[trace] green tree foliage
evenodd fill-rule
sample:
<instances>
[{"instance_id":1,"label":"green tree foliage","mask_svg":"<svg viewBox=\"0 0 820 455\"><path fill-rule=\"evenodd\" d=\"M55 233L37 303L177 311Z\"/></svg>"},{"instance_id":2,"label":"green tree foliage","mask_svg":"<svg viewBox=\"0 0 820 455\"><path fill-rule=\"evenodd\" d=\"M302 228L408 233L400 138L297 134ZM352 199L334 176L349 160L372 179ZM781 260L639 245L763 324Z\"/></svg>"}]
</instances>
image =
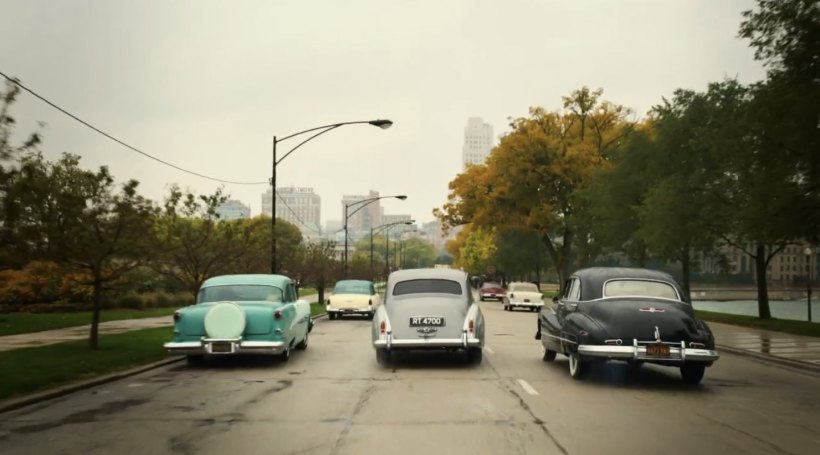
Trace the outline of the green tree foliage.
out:
<instances>
[{"instance_id":1,"label":"green tree foliage","mask_svg":"<svg viewBox=\"0 0 820 455\"><path fill-rule=\"evenodd\" d=\"M303 246L303 250L301 256L301 263L298 274L301 286L308 285L312 285L316 288L318 295L318 302L324 302L325 289L335 282L341 271L341 265L336 256L336 242L322 240L314 242L306 242Z\"/></svg>"},{"instance_id":2,"label":"green tree foliage","mask_svg":"<svg viewBox=\"0 0 820 455\"><path fill-rule=\"evenodd\" d=\"M12 234L15 244L23 247L31 254L54 260L85 272L89 278L83 283L91 286L93 290L92 300L93 308L89 344L92 349L98 349L98 329L103 291L113 285L121 276L144 262L153 246L153 222L156 212L155 206L137 193L138 182L134 180L127 181L119 190L107 168L103 166L96 172L80 169L78 156L66 154L57 162L48 162L39 154L30 154L22 158L18 172L10 185L15 196L15 203L22 207L15 220Z\"/></svg>"}]
</instances>

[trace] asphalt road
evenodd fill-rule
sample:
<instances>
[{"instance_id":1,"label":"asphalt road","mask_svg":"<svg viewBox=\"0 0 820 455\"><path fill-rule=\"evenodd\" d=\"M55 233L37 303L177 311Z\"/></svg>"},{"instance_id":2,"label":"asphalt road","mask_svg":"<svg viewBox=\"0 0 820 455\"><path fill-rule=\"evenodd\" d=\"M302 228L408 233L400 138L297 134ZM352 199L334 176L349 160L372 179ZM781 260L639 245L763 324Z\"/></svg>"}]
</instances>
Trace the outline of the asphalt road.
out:
<instances>
[{"instance_id":1,"label":"asphalt road","mask_svg":"<svg viewBox=\"0 0 820 455\"><path fill-rule=\"evenodd\" d=\"M369 338L369 321L360 319L318 320L306 351L296 351L287 364L255 359L225 359L200 368L181 363L0 415L0 452L5 455L20 454L376 454L716 454L814 454L820 447L820 376L726 354L708 371L702 385L694 388L683 385L676 369L645 366L633 377L617 365L595 370L589 379L579 382L569 378L566 359L560 356L553 365L541 362L539 343L532 339L536 313L502 311L499 302L484 302L489 337L482 365L472 366L451 355L415 354L400 357L390 368L378 367Z\"/></svg>"}]
</instances>

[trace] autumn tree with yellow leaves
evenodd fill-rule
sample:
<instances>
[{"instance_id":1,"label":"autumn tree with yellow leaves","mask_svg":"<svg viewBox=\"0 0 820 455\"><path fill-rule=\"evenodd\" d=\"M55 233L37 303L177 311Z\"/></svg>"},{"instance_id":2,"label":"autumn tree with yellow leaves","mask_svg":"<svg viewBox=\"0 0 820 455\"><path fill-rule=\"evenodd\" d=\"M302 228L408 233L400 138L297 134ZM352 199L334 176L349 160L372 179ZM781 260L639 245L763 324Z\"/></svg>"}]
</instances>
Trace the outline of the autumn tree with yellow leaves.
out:
<instances>
[{"instance_id":1,"label":"autumn tree with yellow leaves","mask_svg":"<svg viewBox=\"0 0 820 455\"><path fill-rule=\"evenodd\" d=\"M598 170L608 166L609 159L626 135L632 131L632 123L627 120L630 111L624 107L601 100L602 91L584 87L563 98L563 110L552 113L540 107L530 108L529 116L511 120L512 131L504 136L492 152L485 165L470 166L449 184L448 200L442 208L434 210L434 214L447 226L471 224L474 232L479 228L501 232L513 229L531 230L541 239L562 284L568 276L572 265L582 265L584 257L577 254L592 240L576 221L576 216L584 210L578 192L588 184Z\"/></svg>"}]
</instances>

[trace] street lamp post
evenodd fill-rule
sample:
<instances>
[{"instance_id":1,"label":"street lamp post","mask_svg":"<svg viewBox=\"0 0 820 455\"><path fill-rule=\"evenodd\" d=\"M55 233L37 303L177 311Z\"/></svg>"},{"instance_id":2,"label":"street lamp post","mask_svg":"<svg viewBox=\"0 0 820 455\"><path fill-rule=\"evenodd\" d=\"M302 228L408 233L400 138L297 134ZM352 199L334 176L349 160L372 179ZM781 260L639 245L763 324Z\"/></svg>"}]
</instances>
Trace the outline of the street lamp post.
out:
<instances>
[{"instance_id":1,"label":"street lamp post","mask_svg":"<svg viewBox=\"0 0 820 455\"><path fill-rule=\"evenodd\" d=\"M381 229L385 229L391 226L400 224L411 225L416 221L414 220L410 220L408 221L400 221L391 223L387 223L376 227L375 228L371 226L370 239L370 261L371 281L374 277L374 258L373 241L374 235L380 231Z\"/></svg>"},{"instance_id":2,"label":"street lamp post","mask_svg":"<svg viewBox=\"0 0 820 455\"><path fill-rule=\"evenodd\" d=\"M407 200L407 195L391 195L389 196L382 196L356 201L349 204L345 204L344 213L344 229L345 233L344 237L345 239L343 261L344 277L348 278L348 220L360 210L372 203L378 200L388 198L395 198L401 200ZM362 205L348 215L348 208L360 204Z\"/></svg>"},{"instance_id":3,"label":"street lamp post","mask_svg":"<svg viewBox=\"0 0 820 455\"><path fill-rule=\"evenodd\" d=\"M387 269L387 274L388 276L390 271L389 254L389 230L392 226L400 224L413 224L416 220L412 220L408 221L391 223L385 225L385 236L386 240L385 253L385 265Z\"/></svg>"},{"instance_id":4,"label":"street lamp post","mask_svg":"<svg viewBox=\"0 0 820 455\"><path fill-rule=\"evenodd\" d=\"M808 321L812 323L812 312L811 301L812 289L811 285L813 277L812 272L812 263L811 258L812 252L811 248L807 247L803 251L806 258L807 265L808 267L806 284L807 288L807 307Z\"/></svg>"},{"instance_id":5,"label":"street lamp post","mask_svg":"<svg viewBox=\"0 0 820 455\"><path fill-rule=\"evenodd\" d=\"M394 122L384 119L378 119L369 121L359 121L345 122L321 126L305 130L292 134L280 139L273 135L272 155L273 155L272 163L271 192L272 201L271 219L272 217L271 226L272 239L271 246L271 274L277 273L276 224L276 205L277 196L276 192L277 178L277 165L297 149L309 141L323 134L342 126L354 124L369 124L384 129L389 128ZM277 144L290 138L315 131L315 133L295 146L286 153L281 158L277 159Z\"/></svg>"}]
</instances>

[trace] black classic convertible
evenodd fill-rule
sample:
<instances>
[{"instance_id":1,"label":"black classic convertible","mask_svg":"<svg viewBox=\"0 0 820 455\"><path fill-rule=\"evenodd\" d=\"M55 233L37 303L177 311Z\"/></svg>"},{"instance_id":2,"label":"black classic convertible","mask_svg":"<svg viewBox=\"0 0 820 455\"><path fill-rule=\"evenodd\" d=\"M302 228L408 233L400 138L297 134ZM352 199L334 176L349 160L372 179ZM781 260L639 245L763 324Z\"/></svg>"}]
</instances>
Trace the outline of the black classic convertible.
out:
<instances>
[{"instance_id":1,"label":"black classic convertible","mask_svg":"<svg viewBox=\"0 0 820 455\"><path fill-rule=\"evenodd\" d=\"M552 362L558 353L568 356L570 375L576 379L582 379L588 371L592 361L619 360L638 366L644 362L679 367L683 381L688 384L698 384L703 377L706 368L719 358L711 330L703 321L697 318L691 305L687 301L679 284L668 273L640 268L596 267L576 271L567 281L562 295L556 297L552 308L544 307L540 312L536 338L541 340L543 347L543 361Z\"/></svg>"}]
</instances>

